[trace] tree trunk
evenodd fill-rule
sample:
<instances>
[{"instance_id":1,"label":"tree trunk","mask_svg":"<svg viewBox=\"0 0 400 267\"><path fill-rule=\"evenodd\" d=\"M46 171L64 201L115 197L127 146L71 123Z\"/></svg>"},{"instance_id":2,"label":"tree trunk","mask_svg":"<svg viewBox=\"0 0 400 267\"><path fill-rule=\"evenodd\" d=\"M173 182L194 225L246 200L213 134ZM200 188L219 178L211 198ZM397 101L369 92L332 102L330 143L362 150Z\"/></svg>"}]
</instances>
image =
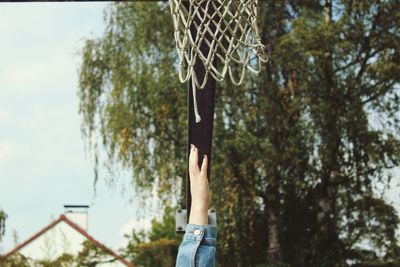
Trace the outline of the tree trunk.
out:
<instances>
[{"instance_id":1,"label":"tree trunk","mask_svg":"<svg viewBox=\"0 0 400 267\"><path fill-rule=\"evenodd\" d=\"M340 253L337 223L337 213L336 206L337 192L338 188L334 182L340 169L338 162L341 142L340 141L341 131L339 123L340 111L337 104L341 103L341 97L335 85L334 79L333 62L333 42L323 56L323 77L321 77L325 82L323 98L316 101L321 101L324 111L320 116L321 138L322 142L320 150L322 164L320 172L321 183L319 184L317 193L318 201L318 212L317 217L319 228L317 231L320 233L319 240L317 245L320 256L320 263L324 263L327 266L338 266L340 263ZM328 30L332 22L332 4L331 0L326 0L324 8L325 18L325 23Z\"/></svg>"},{"instance_id":2,"label":"tree trunk","mask_svg":"<svg viewBox=\"0 0 400 267\"><path fill-rule=\"evenodd\" d=\"M271 206L270 205L267 209L268 234L269 245L268 246L268 259L274 262L281 262L282 260L281 249L279 237L278 211L276 207ZM269 199L268 203L275 203L277 200L273 197L268 197Z\"/></svg>"}]
</instances>

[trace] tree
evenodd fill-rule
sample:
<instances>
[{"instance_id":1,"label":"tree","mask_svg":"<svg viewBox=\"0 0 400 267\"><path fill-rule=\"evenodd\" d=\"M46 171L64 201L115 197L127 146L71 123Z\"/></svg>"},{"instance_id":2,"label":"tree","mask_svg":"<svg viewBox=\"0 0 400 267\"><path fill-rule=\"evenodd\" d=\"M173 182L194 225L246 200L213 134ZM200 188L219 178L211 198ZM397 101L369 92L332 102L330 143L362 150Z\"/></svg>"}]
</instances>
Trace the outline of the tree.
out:
<instances>
[{"instance_id":1,"label":"tree","mask_svg":"<svg viewBox=\"0 0 400 267\"><path fill-rule=\"evenodd\" d=\"M4 237L5 231L5 222L7 218L7 214L2 210L0 210L0 240L1 242L3 235Z\"/></svg>"},{"instance_id":2,"label":"tree","mask_svg":"<svg viewBox=\"0 0 400 267\"><path fill-rule=\"evenodd\" d=\"M374 262L388 264L395 261L399 251L395 232L400 221L393 206L385 200L383 193L391 178L390 170L399 165L400 155L399 124L399 35L398 12L400 5L397 1L301 1L290 0L286 1L259 1L259 21L263 43L269 43L270 61L258 78L249 76L243 86L235 87L227 81L218 85L216 92L213 161L211 186L219 223L218 262L223 266L255 266L259 264L287 264L291 266L345 266L352 262L359 264ZM80 111L83 118L83 134L96 150L101 144L107 152L106 164L110 167L122 167L131 170L135 188L144 192L156 187L161 198L179 196L179 185L186 167L186 86L178 84L176 70L176 56L169 7L161 3L123 3L110 6L107 13L105 35L97 40L88 39L83 50L80 72ZM367 249L359 246L368 243Z\"/></svg>"},{"instance_id":3,"label":"tree","mask_svg":"<svg viewBox=\"0 0 400 267\"><path fill-rule=\"evenodd\" d=\"M185 128L186 108L185 87L180 84L174 66L177 61L173 39L173 28L164 26L171 23L168 13L169 6L164 4L141 3L130 5L117 4L110 7L106 20L106 35L98 40L88 40L82 52L83 61L80 71L80 112L83 117L82 131L85 137L91 139L98 130L102 129L101 141L108 154L106 164L112 172L113 163L120 163L125 168L132 170L132 179L136 186L142 191L158 188L160 195L178 195L180 189L175 186L179 177L185 176ZM107 101L99 100L105 96ZM99 146L95 142L94 147Z\"/></svg>"},{"instance_id":4,"label":"tree","mask_svg":"<svg viewBox=\"0 0 400 267\"><path fill-rule=\"evenodd\" d=\"M62 267L81 266L85 266L92 267L99 266L105 264L114 262L118 260L112 255L110 253L108 249L99 247L95 245L90 241L85 240L82 245L82 250L76 255L72 255L68 253L64 253L59 256L55 258L49 259L33 259L25 256L17 252L5 258L0 257L0 265L6 267L29 267L33 266L38 267Z\"/></svg>"},{"instance_id":5,"label":"tree","mask_svg":"<svg viewBox=\"0 0 400 267\"><path fill-rule=\"evenodd\" d=\"M126 254L130 256L130 260L139 266L152 267L164 267L175 266L175 263L179 245L182 238L182 236L177 234L175 230L175 209L171 209L170 207L166 207L161 222L153 219L151 223L151 228L149 233L132 231L131 235L126 236L129 241L127 248Z\"/></svg>"},{"instance_id":6,"label":"tree","mask_svg":"<svg viewBox=\"0 0 400 267\"><path fill-rule=\"evenodd\" d=\"M298 16L291 25L291 31L281 38L282 59L287 61L282 66L296 71L297 80L306 97L307 111L315 131L313 149L315 156L311 157L313 163L310 182L314 184L308 194L314 199L313 207L315 211L313 242L315 266L327 263L345 265L360 242L367 240L372 243L371 251L384 250L387 256L392 255L397 246L394 231L398 224L398 218L394 209L373 191L380 184L388 184L390 177L387 171L399 165L399 149L398 126L390 127L398 121L399 100L395 100L398 94L399 66L394 63L397 56L399 35L390 33L398 31L398 25L392 21L398 14L392 10L399 7L396 2L363 1L355 2L347 1L324 1L315 11L298 8ZM382 117L381 124L371 124L370 119L378 114ZM386 225L377 236L372 228ZM382 213L376 214L379 209Z\"/></svg>"},{"instance_id":7,"label":"tree","mask_svg":"<svg viewBox=\"0 0 400 267\"><path fill-rule=\"evenodd\" d=\"M99 246L88 240L87 240L83 242L83 247L82 249L74 259L77 266L86 266L91 267L100 266L104 264L111 263L118 261L118 260L115 256L110 253L109 249L103 246Z\"/></svg>"},{"instance_id":8,"label":"tree","mask_svg":"<svg viewBox=\"0 0 400 267\"><path fill-rule=\"evenodd\" d=\"M0 262L1 266L8 267L28 267L32 266L32 261L24 256L18 253L6 258L2 257L0 257Z\"/></svg>"},{"instance_id":9,"label":"tree","mask_svg":"<svg viewBox=\"0 0 400 267\"><path fill-rule=\"evenodd\" d=\"M39 267L65 267L76 266L75 257L72 255L67 253L63 253L63 254L56 258L57 259L49 260L50 259L44 260L38 260L31 262L29 266L33 266L32 265Z\"/></svg>"}]
</instances>

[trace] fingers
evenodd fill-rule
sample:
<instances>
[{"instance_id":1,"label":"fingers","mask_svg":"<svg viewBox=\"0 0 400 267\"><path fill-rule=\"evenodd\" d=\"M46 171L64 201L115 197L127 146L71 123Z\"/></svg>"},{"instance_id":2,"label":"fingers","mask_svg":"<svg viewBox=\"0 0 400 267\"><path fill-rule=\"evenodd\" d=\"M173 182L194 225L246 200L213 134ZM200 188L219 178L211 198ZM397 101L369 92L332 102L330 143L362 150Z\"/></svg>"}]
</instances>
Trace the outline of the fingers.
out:
<instances>
[{"instance_id":1,"label":"fingers","mask_svg":"<svg viewBox=\"0 0 400 267\"><path fill-rule=\"evenodd\" d=\"M205 154L203 160L201 167L201 173L206 174L207 174L208 160L208 158Z\"/></svg>"},{"instance_id":2,"label":"fingers","mask_svg":"<svg viewBox=\"0 0 400 267\"><path fill-rule=\"evenodd\" d=\"M198 165L198 150L192 143L189 158L189 170L190 174L192 174L197 175L199 172L200 171Z\"/></svg>"},{"instance_id":3,"label":"fingers","mask_svg":"<svg viewBox=\"0 0 400 267\"><path fill-rule=\"evenodd\" d=\"M189 158L189 174L192 176L196 176L200 173L207 177L208 158L205 154L204 156L201 167L201 169L199 169L198 162L198 150L192 143Z\"/></svg>"}]
</instances>

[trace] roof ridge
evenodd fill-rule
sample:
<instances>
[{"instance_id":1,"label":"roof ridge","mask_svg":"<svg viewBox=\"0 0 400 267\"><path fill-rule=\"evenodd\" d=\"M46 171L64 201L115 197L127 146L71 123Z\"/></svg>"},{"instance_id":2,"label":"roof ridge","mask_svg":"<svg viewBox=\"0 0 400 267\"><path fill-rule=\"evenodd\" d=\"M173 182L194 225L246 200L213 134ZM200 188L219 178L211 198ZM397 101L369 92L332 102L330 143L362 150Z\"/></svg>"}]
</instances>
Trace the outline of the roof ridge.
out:
<instances>
[{"instance_id":1,"label":"roof ridge","mask_svg":"<svg viewBox=\"0 0 400 267\"><path fill-rule=\"evenodd\" d=\"M128 267L137 267L131 263L111 249L106 246L100 242L90 235L88 234L89 233L66 217L65 214L61 214L58 219L55 220L45 227L39 231L7 253L0 257L7 258L21 249L55 226L62 221L66 223L75 230L82 235L96 246L104 250L108 254L114 257Z\"/></svg>"}]
</instances>

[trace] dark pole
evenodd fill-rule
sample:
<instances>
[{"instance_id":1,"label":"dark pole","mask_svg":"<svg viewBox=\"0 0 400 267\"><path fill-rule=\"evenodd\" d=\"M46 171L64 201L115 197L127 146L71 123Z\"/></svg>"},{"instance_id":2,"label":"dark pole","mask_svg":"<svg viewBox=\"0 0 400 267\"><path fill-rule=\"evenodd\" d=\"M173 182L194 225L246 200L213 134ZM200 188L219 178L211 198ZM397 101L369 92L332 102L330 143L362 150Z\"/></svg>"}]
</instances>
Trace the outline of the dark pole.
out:
<instances>
[{"instance_id":1,"label":"dark pole","mask_svg":"<svg viewBox=\"0 0 400 267\"><path fill-rule=\"evenodd\" d=\"M208 80L204 89L196 89L196 97L199 115L201 116L201 122L196 123L195 119L192 86L192 80L189 81L188 92L188 146L187 151L189 156L191 143L198 148L199 154L199 158L198 165L201 166L203 160L203 156L207 154L208 160L208 164L207 175L210 182L211 156L214 109L214 105L216 82L214 78L210 75L208 75ZM187 171L186 182L186 199L187 219L189 220L191 205L191 195L189 174ZM206 72L205 68L198 58L194 67L197 76L199 81L203 81L204 76ZM209 47L204 42L200 45L200 49L204 55L208 55L209 51ZM198 33L195 25L191 24L189 27L194 40ZM207 31L206 38L211 41L212 40L212 36ZM209 14L215 13L212 8L208 10ZM215 32L215 25L212 24L211 30ZM184 5L188 9L194 7L189 7L188 2ZM197 19L197 24L200 24Z\"/></svg>"}]
</instances>

